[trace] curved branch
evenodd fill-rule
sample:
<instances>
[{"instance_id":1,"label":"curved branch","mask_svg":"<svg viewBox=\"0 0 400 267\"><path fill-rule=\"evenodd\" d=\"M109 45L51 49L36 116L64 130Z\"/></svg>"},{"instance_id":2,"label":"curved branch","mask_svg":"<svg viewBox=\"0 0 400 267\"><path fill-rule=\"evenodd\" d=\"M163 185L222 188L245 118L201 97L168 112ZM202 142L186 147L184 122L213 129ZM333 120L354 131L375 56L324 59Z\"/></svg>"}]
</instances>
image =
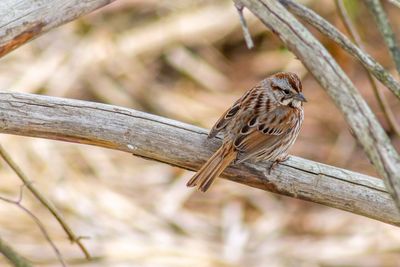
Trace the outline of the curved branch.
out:
<instances>
[{"instance_id":1,"label":"curved branch","mask_svg":"<svg viewBox=\"0 0 400 267\"><path fill-rule=\"evenodd\" d=\"M316 13L308 8L299 4L292 0L278 0L292 12L303 19L314 27L320 32L328 37L339 45L351 55L358 59L361 64L367 69L383 84L392 91L392 93L400 99L400 83L381 65L377 61L364 51L355 45L343 34L327 21Z\"/></svg>"},{"instance_id":2,"label":"curved branch","mask_svg":"<svg viewBox=\"0 0 400 267\"><path fill-rule=\"evenodd\" d=\"M88 0L84 1L76 0L22 0L18 1L12 0L0 0L0 58L20 46L57 26L64 24L114 1L116 0Z\"/></svg>"},{"instance_id":3,"label":"curved branch","mask_svg":"<svg viewBox=\"0 0 400 267\"><path fill-rule=\"evenodd\" d=\"M206 138L207 132L203 129L176 121L121 107L83 101L18 93L11 93L1 92L0 97L0 132L4 133L66 141L70 142L88 144L124 151L144 158L158 161L189 170L197 170L210 156L220 144L221 140L217 139L210 140ZM322 204L365 216L387 223L400 226L400 214L397 210L393 201L385 189L382 180L372 177L292 156L288 161L279 165L272 171L272 175L268 175L268 163L251 164L247 163L231 166L224 172L223 177L233 181L264 190Z\"/></svg>"},{"instance_id":4,"label":"curved branch","mask_svg":"<svg viewBox=\"0 0 400 267\"><path fill-rule=\"evenodd\" d=\"M370 82L373 91L379 105L384 114L389 126L393 131L396 135L400 137L400 127L397 122L397 120L383 92L379 89L377 84L371 73L364 66L364 69ZM362 39L353 23L348 14L343 0L335 0L336 6L343 23L351 38L361 49L365 49Z\"/></svg>"}]
</instances>

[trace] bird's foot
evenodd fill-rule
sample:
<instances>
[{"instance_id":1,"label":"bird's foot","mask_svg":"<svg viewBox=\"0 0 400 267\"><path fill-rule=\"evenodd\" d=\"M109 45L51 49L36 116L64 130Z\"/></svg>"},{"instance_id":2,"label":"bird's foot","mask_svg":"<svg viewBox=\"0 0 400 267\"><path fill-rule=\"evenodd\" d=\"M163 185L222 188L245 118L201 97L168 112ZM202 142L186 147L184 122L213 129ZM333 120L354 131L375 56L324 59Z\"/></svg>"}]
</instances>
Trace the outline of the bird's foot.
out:
<instances>
[{"instance_id":1,"label":"bird's foot","mask_svg":"<svg viewBox=\"0 0 400 267\"><path fill-rule=\"evenodd\" d=\"M288 160L290 156L286 154L278 158L274 161L272 163L268 170L268 174L270 175L272 170L280 163L285 161Z\"/></svg>"}]
</instances>

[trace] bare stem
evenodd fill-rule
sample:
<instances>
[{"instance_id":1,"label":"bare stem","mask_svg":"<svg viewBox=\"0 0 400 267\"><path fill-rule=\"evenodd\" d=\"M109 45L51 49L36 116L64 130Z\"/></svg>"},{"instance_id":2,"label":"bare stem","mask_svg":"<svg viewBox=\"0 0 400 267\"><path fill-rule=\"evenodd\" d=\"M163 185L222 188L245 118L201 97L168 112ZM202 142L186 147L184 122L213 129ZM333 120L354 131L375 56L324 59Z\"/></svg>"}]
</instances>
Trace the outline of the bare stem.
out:
<instances>
[{"instance_id":1,"label":"bare stem","mask_svg":"<svg viewBox=\"0 0 400 267\"><path fill-rule=\"evenodd\" d=\"M370 11L376 22L379 30L388 48L392 58L394 62L398 73L400 74L400 50L397 44L395 35L390 25L389 21L385 12L379 0L366 0L365 2L367 7Z\"/></svg>"},{"instance_id":2,"label":"bare stem","mask_svg":"<svg viewBox=\"0 0 400 267\"><path fill-rule=\"evenodd\" d=\"M371 84L374 94L378 101L380 107L384 114L387 121L389 125L396 135L400 137L400 127L395 117L385 96L381 90L379 90L378 86L375 80L371 74L365 66L364 67L365 71ZM348 14L344 4L343 0L335 0L340 15L344 24L352 39L361 49L365 50L365 47L361 38L356 28L353 24Z\"/></svg>"},{"instance_id":3,"label":"bare stem","mask_svg":"<svg viewBox=\"0 0 400 267\"><path fill-rule=\"evenodd\" d=\"M2 253L9 261L13 266L18 267L32 267L32 266L27 259L20 255L9 245L0 237L0 253Z\"/></svg>"},{"instance_id":4,"label":"bare stem","mask_svg":"<svg viewBox=\"0 0 400 267\"><path fill-rule=\"evenodd\" d=\"M242 28L245 41L248 48L248 49L252 49L254 46L254 44L250 33L245 19L243 13L243 5L240 5L240 3L235 3L235 6L238 12L239 16L240 23Z\"/></svg>"},{"instance_id":5,"label":"bare stem","mask_svg":"<svg viewBox=\"0 0 400 267\"><path fill-rule=\"evenodd\" d=\"M23 186L21 186L19 199L16 201L0 196L0 200L1 200L8 203L13 204L17 206L31 217L37 225L45 238L50 245L53 249L58 259L61 264L61 266L65 267L67 266L60 252L57 247L52 240L45 227L38 217L34 214L28 209L21 204L22 199L23 195L23 189L26 185L27 184L23 184Z\"/></svg>"},{"instance_id":6,"label":"bare stem","mask_svg":"<svg viewBox=\"0 0 400 267\"><path fill-rule=\"evenodd\" d=\"M81 241L81 238L77 237L62 217L61 215L52 205L32 184L26 175L22 171L19 167L12 159L5 149L0 145L0 155L12 169L17 175L28 189L36 198L40 202L44 205L55 218L59 223L66 233L71 242L76 243L84 254L87 259L91 258L88 251Z\"/></svg>"}]
</instances>

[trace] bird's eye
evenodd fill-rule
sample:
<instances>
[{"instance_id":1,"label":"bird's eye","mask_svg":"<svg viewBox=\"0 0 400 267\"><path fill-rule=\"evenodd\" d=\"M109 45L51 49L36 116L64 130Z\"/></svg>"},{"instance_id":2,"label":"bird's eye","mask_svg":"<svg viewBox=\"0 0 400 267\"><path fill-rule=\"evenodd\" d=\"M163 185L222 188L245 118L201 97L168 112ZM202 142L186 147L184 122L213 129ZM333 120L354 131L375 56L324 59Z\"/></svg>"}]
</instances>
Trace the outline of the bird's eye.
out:
<instances>
[{"instance_id":1,"label":"bird's eye","mask_svg":"<svg viewBox=\"0 0 400 267\"><path fill-rule=\"evenodd\" d=\"M283 94L287 95L291 92L290 91L289 89L286 89L282 91L285 93Z\"/></svg>"}]
</instances>

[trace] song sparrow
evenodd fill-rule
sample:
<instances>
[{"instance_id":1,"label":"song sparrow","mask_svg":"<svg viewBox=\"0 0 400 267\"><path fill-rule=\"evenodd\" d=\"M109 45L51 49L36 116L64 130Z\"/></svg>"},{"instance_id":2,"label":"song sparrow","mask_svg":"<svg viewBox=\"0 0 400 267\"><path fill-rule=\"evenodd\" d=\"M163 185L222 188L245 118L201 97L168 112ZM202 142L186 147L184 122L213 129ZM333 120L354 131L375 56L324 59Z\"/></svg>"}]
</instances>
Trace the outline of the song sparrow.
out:
<instances>
[{"instance_id":1,"label":"song sparrow","mask_svg":"<svg viewBox=\"0 0 400 267\"><path fill-rule=\"evenodd\" d=\"M223 133L223 144L188 182L187 186L191 187L198 186L199 191L206 192L214 181L231 162L239 163L249 159L256 161L265 160L272 161L271 169L278 163L288 159L287 151L293 144L297 137L304 118L303 103L307 101L302 93L301 81L295 73L281 72L266 78L249 90L228 109L215 124L209 133L208 138L213 138L219 133Z\"/></svg>"}]
</instances>

